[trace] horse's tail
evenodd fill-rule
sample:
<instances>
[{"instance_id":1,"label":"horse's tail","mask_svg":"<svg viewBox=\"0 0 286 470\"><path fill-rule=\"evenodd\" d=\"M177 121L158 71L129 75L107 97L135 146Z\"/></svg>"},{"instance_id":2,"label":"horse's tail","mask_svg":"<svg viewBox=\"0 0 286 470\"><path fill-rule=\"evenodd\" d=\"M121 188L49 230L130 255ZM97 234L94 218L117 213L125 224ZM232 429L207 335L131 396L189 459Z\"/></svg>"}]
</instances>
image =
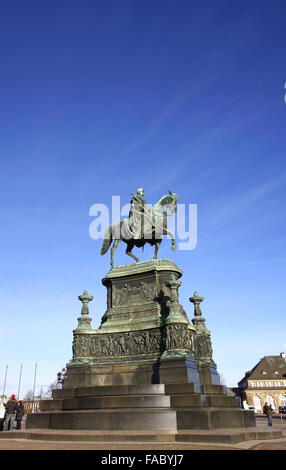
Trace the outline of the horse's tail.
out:
<instances>
[{"instance_id":1,"label":"horse's tail","mask_svg":"<svg viewBox=\"0 0 286 470\"><path fill-rule=\"evenodd\" d=\"M112 225L110 225L106 230L104 236L104 241L101 249L100 254L103 255L107 252L112 242L113 237L112 236Z\"/></svg>"}]
</instances>

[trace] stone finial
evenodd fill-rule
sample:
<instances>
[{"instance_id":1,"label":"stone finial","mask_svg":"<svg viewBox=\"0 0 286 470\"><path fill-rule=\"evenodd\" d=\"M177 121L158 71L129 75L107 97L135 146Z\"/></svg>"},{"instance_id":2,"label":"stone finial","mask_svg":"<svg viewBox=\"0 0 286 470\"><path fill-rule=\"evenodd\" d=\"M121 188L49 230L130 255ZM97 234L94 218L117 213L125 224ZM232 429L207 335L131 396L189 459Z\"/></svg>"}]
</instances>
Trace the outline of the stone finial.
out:
<instances>
[{"instance_id":1,"label":"stone finial","mask_svg":"<svg viewBox=\"0 0 286 470\"><path fill-rule=\"evenodd\" d=\"M170 294L169 295L169 300L167 303L168 309L169 307L169 312L168 316L165 321L165 324L174 323L188 323L187 317L182 307L179 303L179 299L178 290L181 284L181 282L176 278L178 277L175 273L171 273L169 280L165 282L166 285L169 289Z\"/></svg>"},{"instance_id":2,"label":"stone finial","mask_svg":"<svg viewBox=\"0 0 286 470\"><path fill-rule=\"evenodd\" d=\"M88 294L87 290L84 290L82 295L78 296L78 298L83 304L81 314L84 315L89 314L89 309L88 304L92 299L93 301L93 296L88 295Z\"/></svg>"},{"instance_id":3,"label":"stone finial","mask_svg":"<svg viewBox=\"0 0 286 470\"><path fill-rule=\"evenodd\" d=\"M212 346L211 341L210 334L209 330L205 327L205 319L202 315L200 305L202 301L203 303L204 297L200 296L196 290L193 296L189 298L190 302L194 304L194 317L192 321L197 330L197 358L206 363L214 363L212 357Z\"/></svg>"},{"instance_id":4,"label":"stone finial","mask_svg":"<svg viewBox=\"0 0 286 470\"><path fill-rule=\"evenodd\" d=\"M204 297L199 296L198 292L196 291L195 290L193 297L190 297L189 299L194 305L194 315L197 316L201 316L202 314L200 306L200 304L204 299Z\"/></svg>"},{"instance_id":5,"label":"stone finial","mask_svg":"<svg viewBox=\"0 0 286 470\"><path fill-rule=\"evenodd\" d=\"M204 297L200 296L199 295L197 291L195 291L193 297L189 297L190 302L194 304L194 317L192 320L193 324L200 330L202 330L206 329L205 324L205 320L202 315L202 310L201 312L200 304L204 299Z\"/></svg>"},{"instance_id":6,"label":"stone finial","mask_svg":"<svg viewBox=\"0 0 286 470\"><path fill-rule=\"evenodd\" d=\"M82 295L78 296L78 299L83 303L81 312L81 316L78 319L78 325L77 330L88 330L92 329L90 324L92 319L92 318L89 317L89 308L88 304L92 299L93 301L93 296L89 295L87 291L88 290L84 290Z\"/></svg>"},{"instance_id":7,"label":"stone finial","mask_svg":"<svg viewBox=\"0 0 286 470\"><path fill-rule=\"evenodd\" d=\"M169 281L166 282L166 284L170 289L171 294L170 297L170 301L173 302L178 302L178 288L180 287L181 283L182 282L178 281L174 273L172 273L171 272Z\"/></svg>"}]
</instances>

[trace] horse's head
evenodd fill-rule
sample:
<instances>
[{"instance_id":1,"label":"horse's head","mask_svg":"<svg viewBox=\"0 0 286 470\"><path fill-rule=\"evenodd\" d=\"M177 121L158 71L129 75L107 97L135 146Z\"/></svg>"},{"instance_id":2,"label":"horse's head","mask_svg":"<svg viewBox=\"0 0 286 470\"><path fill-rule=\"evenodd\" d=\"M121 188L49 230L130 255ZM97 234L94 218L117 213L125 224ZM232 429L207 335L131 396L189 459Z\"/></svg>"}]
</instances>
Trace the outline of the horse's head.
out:
<instances>
[{"instance_id":1,"label":"horse's head","mask_svg":"<svg viewBox=\"0 0 286 470\"><path fill-rule=\"evenodd\" d=\"M177 202L178 198L177 194L173 193L170 190L169 193L161 198L155 206L155 212L164 212L166 215L169 209L170 214L172 214L177 211Z\"/></svg>"},{"instance_id":2,"label":"horse's head","mask_svg":"<svg viewBox=\"0 0 286 470\"><path fill-rule=\"evenodd\" d=\"M168 205L169 205L170 212L173 213L177 211L177 203L178 197L176 193L172 193L169 189L169 195L170 201Z\"/></svg>"}]
</instances>

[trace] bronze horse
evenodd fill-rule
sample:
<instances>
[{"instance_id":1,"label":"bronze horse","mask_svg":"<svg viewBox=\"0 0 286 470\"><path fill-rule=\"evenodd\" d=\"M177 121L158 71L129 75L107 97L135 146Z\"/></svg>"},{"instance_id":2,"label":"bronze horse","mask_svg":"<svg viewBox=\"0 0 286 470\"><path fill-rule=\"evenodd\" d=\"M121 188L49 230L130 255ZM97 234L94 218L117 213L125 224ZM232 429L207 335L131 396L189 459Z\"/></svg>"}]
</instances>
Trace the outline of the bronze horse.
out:
<instances>
[{"instance_id":1,"label":"bronze horse","mask_svg":"<svg viewBox=\"0 0 286 470\"><path fill-rule=\"evenodd\" d=\"M170 192L161 198L155 205L148 216L144 216L146 223L144 223L144 235L142 230L140 238L134 238L130 229L128 218L123 219L117 223L108 226L105 232L103 244L101 250L101 255L104 255L108 250L113 240L115 241L111 249L111 267L114 267L114 254L120 242L123 241L127 244L126 254L132 257L137 262L141 261L131 252L134 247L143 247L147 242L151 245L155 245L155 249L153 258L157 259L158 250L164 235L170 235L172 239L172 250L176 251L176 244L174 235L171 231L167 229L167 216L177 211L177 194ZM167 213L169 209L170 214ZM152 223L148 222L152 220Z\"/></svg>"}]
</instances>

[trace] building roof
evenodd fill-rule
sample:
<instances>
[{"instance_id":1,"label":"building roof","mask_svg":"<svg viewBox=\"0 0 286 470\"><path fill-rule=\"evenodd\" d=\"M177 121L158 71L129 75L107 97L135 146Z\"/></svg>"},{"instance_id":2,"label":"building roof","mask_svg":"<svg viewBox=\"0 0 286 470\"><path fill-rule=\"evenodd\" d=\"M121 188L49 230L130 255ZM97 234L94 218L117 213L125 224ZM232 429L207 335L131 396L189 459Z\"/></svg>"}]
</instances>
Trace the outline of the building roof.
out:
<instances>
[{"instance_id":1,"label":"building roof","mask_svg":"<svg viewBox=\"0 0 286 470\"><path fill-rule=\"evenodd\" d=\"M286 353L282 353L278 356L265 356L250 370L246 372L244 377L239 383L246 379L249 380L264 380L275 379L277 380L286 378Z\"/></svg>"}]
</instances>

